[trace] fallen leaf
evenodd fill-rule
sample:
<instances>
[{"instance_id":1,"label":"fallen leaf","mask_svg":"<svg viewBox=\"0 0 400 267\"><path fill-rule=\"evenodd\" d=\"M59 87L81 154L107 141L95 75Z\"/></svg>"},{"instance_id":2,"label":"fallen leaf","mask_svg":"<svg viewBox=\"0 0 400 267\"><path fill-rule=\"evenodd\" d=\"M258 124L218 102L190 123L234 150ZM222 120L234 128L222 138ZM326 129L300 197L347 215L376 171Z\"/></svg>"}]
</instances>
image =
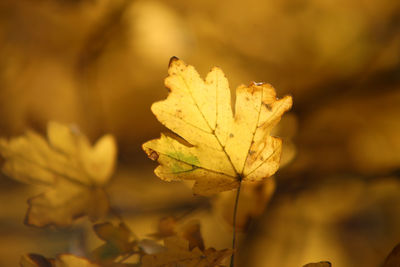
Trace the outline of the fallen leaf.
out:
<instances>
[{"instance_id":1,"label":"fallen leaf","mask_svg":"<svg viewBox=\"0 0 400 267\"><path fill-rule=\"evenodd\" d=\"M203 251L205 248L204 241L201 232L200 222L198 221L191 221L184 225L181 231L180 235L189 242L189 249L191 250L197 247L198 248Z\"/></svg>"},{"instance_id":2,"label":"fallen leaf","mask_svg":"<svg viewBox=\"0 0 400 267\"><path fill-rule=\"evenodd\" d=\"M160 266L167 267L179 266L186 267L190 267L194 266L201 267L211 267L219 265L223 260L231 255L232 251L228 249L218 251L212 248L207 249L203 251L197 247L192 250L189 249L189 242L183 239L176 236L172 236L174 237L169 237L164 240L165 251L161 252L151 255L146 255L143 257L142 264L143 267L156 267Z\"/></svg>"},{"instance_id":3,"label":"fallen leaf","mask_svg":"<svg viewBox=\"0 0 400 267\"><path fill-rule=\"evenodd\" d=\"M105 262L111 262L120 256L123 256L132 252L135 245L134 238L130 230L124 223L120 223L116 226L109 222L102 223L96 224L93 227L93 228L97 236L101 239L106 242L106 243L97 248L92 252L92 256L96 261Z\"/></svg>"},{"instance_id":4,"label":"fallen leaf","mask_svg":"<svg viewBox=\"0 0 400 267\"><path fill-rule=\"evenodd\" d=\"M196 180L193 189L194 194L207 195L233 189L239 186L240 181L260 181L274 174L279 167L282 139L270 136L271 129L278 123L281 117L292 105L292 98L288 95L278 101L274 88L270 85L262 83L253 83L248 86L240 85L236 91L236 98L235 115L233 115L230 92L228 82L221 69L214 67L203 81L193 67L176 58L172 58L169 67L169 75L165 81L165 85L171 90L167 99L153 104L152 111L160 122L181 137L162 134L161 138L152 140L143 144L143 149L152 160L157 160L160 164L155 171L156 175L165 181L178 180Z\"/></svg>"},{"instance_id":5,"label":"fallen leaf","mask_svg":"<svg viewBox=\"0 0 400 267\"><path fill-rule=\"evenodd\" d=\"M158 226L157 232L149 235L150 236L156 239L164 239L168 237L174 236L178 236L183 238L189 242L189 249L191 250L196 247L204 251L204 241L201 232L200 221L194 220L188 222L182 226L178 226L178 222L173 216L169 216L160 219Z\"/></svg>"},{"instance_id":6,"label":"fallen leaf","mask_svg":"<svg viewBox=\"0 0 400 267\"><path fill-rule=\"evenodd\" d=\"M35 132L28 131L25 135L8 140L0 139L0 152L4 159L3 172L11 178L26 183L47 185L49 190L38 196L32 198L28 201L29 206L26 218L26 224L40 227L49 225L66 226L70 224L78 217L88 215L93 220L104 215L108 210L108 198L102 188L109 180L114 168L116 157L116 145L113 136L105 135L92 147L87 138L76 129L54 122L49 122L47 131L48 141Z\"/></svg>"}]
</instances>

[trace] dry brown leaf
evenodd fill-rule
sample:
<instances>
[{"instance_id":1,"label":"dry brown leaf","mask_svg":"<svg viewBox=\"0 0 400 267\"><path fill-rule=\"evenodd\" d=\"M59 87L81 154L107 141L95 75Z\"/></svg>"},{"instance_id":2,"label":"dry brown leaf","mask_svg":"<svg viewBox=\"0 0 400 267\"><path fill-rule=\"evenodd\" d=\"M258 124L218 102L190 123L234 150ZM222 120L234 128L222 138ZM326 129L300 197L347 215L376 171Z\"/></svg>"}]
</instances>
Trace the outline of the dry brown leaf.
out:
<instances>
[{"instance_id":1,"label":"dry brown leaf","mask_svg":"<svg viewBox=\"0 0 400 267\"><path fill-rule=\"evenodd\" d=\"M186 224L183 227L181 231L180 235L189 242L189 249L191 250L197 247L198 248L203 251L205 248L204 241L201 232L200 222L198 221L191 221Z\"/></svg>"},{"instance_id":2,"label":"dry brown leaf","mask_svg":"<svg viewBox=\"0 0 400 267\"><path fill-rule=\"evenodd\" d=\"M142 261L143 267L158 267L156 266L171 267L175 266L190 267L194 266L201 267L211 267L219 265L223 260L231 255L232 251L228 249L218 251L214 249L210 248L203 251L196 247L192 250L189 249L189 242L176 236L172 236L174 237L169 237L164 240L165 247L165 251L156 254L144 256Z\"/></svg>"},{"instance_id":3,"label":"dry brown leaf","mask_svg":"<svg viewBox=\"0 0 400 267\"><path fill-rule=\"evenodd\" d=\"M109 222L102 223L96 224L93 227L93 228L97 236L101 239L106 242L106 243L95 249L92 253L93 258L98 261L103 262L111 262L120 256L123 256L127 254L132 252L135 244L134 239L132 233L128 227L124 223L120 223L116 226Z\"/></svg>"},{"instance_id":4,"label":"dry brown leaf","mask_svg":"<svg viewBox=\"0 0 400 267\"><path fill-rule=\"evenodd\" d=\"M150 158L159 162L160 166L156 168L155 174L165 181L178 180L196 180L193 188L194 194L207 195L233 189L239 186L240 181L259 181L274 174L279 166L281 151L281 139L270 136L271 129L278 123L281 117L292 105L292 98L288 95L278 101L274 88L270 85L262 83L253 83L248 86L240 85L236 91L236 98L235 115L232 109L230 91L227 80L221 69L215 67L208 74L205 80L201 79L199 75L193 67L176 58L172 58L169 67L169 75L165 81L165 85L171 90L167 99L153 104L151 109L159 121L182 138L162 134L161 138L149 141L143 144L143 148Z\"/></svg>"},{"instance_id":5,"label":"dry brown leaf","mask_svg":"<svg viewBox=\"0 0 400 267\"><path fill-rule=\"evenodd\" d=\"M102 188L109 180L114 169L116 154L116 145L113 136L105 135L92 147L87 138L75 129L55 122L49 122L47 131L48 140L34 132L28 131L25 135L8 140L0 139L0 152L4 159L3 172L10 177L16 180L30 184L41 184L49 186L49 190L44 193L29 200L29 207L26 217L26 224L42 227L47 225L68 226L76 218L87 214L92 220L102 216L108 211L108 199Z\"/></svg>"},{"instance_id":6,"label":"dry brown leaf","mask_svg":"<svg viewBox=\"0 0 400 267\"><path fill-rule=\"evenodd\" d=\"M166 217L160 219L158 226L157 232L149 235L150 236L156 239L164 239L168 237L174 236L178 236L183 238L189 242L189 249L191 250L196 247L202 250L206 247L204 245L204 241L201 232L200 221L194 220L188 222L182 226L178 225L178 221L174 217L170 216Z\"/></svg>"}]
</instances>

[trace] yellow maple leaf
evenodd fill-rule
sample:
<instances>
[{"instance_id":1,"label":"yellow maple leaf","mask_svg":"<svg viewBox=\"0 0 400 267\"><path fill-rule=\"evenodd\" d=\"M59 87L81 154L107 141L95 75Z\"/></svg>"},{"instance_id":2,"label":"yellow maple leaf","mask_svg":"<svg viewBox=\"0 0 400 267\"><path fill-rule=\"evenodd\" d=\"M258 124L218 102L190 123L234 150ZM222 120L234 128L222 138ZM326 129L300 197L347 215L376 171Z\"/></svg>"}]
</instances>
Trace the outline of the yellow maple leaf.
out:
<instances>
[{"instance_id":1,"label":"yellow maple leaf","mask_svg":"<svg viewBox=\"0 0 400 267\"><path fill-rule=\"evenodd\" d=\"M3 172L13 179L30 184L41 184L49 186L49 190L38 196L32 198L28 201L29 207L26 218L26 224L41 226L51 225L64 226L71 224L75 218L84 215L88 215L93 219L105 214L108 209L108 199L102 188L109 180L114 168L116 156L116 146L114 138L110 135L104 136L92 147L87 138L75 129L55 122L49 122L47 131L48 141L35 132L28 131L25 135L8 140L0 138L0 153L5 160L3 167Z\"/></svg>"},{"instance_id":2,"label":"yellow maple leaf","mask_svg":"<svg viewBox=\"0 0 400 267\"><path fill-rule=\"evenodd\" d=\"M181 137L162 134L161 138L149 141L143 144L143 148L150 158L160 163L155 172L157 176L166 181L177 180L196 180L193 188L194 194L207 195L236 188L241 181L259 181L274 174L279 167L282 143L280 139L269 135L271 130L279 121L283 113L292 107L292 99L289 95L277 100L275 90L271 85L262 83L253 83L248 86L240 85L236 91L235 113L233 113L228 82L221 69L214 67L204 81L193 67L176 58L172 58L165 83L170 92L166 100L157 102L152 105L152 111L160 122Z\"/></svg>"}]
</instances>

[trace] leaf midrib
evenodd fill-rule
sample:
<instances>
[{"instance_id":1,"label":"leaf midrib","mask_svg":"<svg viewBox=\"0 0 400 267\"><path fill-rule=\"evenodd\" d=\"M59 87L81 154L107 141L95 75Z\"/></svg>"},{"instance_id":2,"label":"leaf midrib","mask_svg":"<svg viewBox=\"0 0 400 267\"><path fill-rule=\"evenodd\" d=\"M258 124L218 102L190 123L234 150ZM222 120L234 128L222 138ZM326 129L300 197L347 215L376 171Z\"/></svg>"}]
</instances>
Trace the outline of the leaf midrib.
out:
<instances>
[{"instance_id":1,"label":"leaf midrib","mask_svg":"<svg viewBox=\"0 0 400 267\"><path fill-rule=\"evenodd\" d=\"M185 78L181 75L180 76L184 82L187 89L196 107L204 120L211 131L211 133L216 139L222 150L226 156L232 168L235 173L235 178L241 180L241 175L236 169L229 155L226 151L224 146L222 144L218 137L217 137L215 133L215 129L212 129L208 121L201 110L195 99ZM217 126L218 110L216 110L216 111L216 116L215 120ZM217 96L218 85L217 83L216 88L216 94ZM204 80L202 80L205 84L206 84ZM215 98L215 99L217 103L217 98ZM228 174L223 173L226 175Z\"/></svg>"}]
</instances>

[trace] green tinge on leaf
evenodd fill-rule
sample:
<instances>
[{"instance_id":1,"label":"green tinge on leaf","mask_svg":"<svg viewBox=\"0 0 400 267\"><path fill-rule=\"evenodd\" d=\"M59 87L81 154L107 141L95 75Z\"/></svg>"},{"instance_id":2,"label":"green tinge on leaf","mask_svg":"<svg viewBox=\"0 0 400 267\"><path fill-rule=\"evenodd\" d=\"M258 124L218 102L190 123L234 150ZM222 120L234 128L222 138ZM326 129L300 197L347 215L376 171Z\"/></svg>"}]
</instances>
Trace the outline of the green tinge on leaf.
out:
<instances>
[{"instance_id":1,"label":"green tinge on leaf","mask_svg":"<svg viewBox=\"0 0 400 267\"><path fill-rule=\"evenodd\" d=\"M174 152L166 154L171 157L179 160L191 165L199 165L200 163L197 157L193 155L186 155L181 152ZM182 169L178 166L176 167L180 169L176 171L181 171ZM174 169L173 171L175 172Z\"/></svg>"}]
</instances>

